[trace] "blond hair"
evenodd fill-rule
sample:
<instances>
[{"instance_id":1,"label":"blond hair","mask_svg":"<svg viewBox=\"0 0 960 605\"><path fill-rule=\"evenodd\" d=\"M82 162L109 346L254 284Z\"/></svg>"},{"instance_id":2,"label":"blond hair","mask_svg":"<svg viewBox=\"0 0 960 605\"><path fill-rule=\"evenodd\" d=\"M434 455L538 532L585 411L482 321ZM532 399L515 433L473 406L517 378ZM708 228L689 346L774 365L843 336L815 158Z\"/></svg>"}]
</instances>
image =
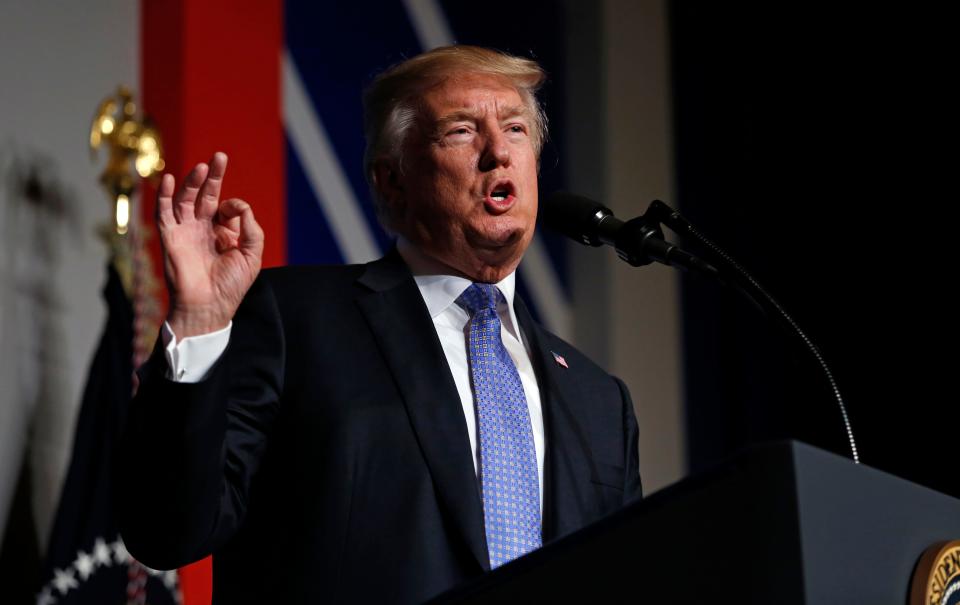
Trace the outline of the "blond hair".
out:
<instances>
[{"instance_id":1,"label":"blond hair","mask_svg":"<svg viewBox=\"0 0 960 605\"><path fill-rule=\"evenodd\" d=\"M504 77L515 87L532 119L532 141L538 158L547 136L547 118L535 95L546 79L546 73L535 61L480 47L465 45L455 45L433 49L393 66L378 75L364 93L364 124L366 143L364 161L365 173L372 192L381 222L389 229L390 223L387 207L379 194L376 184L375 165L382 160L389 160L402 170L402 151L406 138L418 115L417 100L425 90L441 82L444 78L457 73L481 73Z\"/></svg>"}]
</instances>

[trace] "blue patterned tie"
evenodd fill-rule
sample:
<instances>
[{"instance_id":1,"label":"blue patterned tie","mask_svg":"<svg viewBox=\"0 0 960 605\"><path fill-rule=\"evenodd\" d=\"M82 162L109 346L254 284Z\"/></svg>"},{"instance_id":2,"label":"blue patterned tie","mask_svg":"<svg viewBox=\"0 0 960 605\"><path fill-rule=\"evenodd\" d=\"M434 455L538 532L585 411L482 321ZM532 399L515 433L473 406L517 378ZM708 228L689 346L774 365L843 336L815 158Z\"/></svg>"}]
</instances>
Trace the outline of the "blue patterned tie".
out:
<instances>
[{"instance_id":1,"label":"blue patterned tie","mask_svg":"<svg viewBox=\"0 0 960 605\"><path fill-rule=\"evenodd\" d=\"M456 300L471 316L467 345L478 420L481 482L487 544L491 568L495 568L541 546L541 525L537 460L528 408L518 372L501 339L501 324L495 307L502 296L495 285L474 283Z\"/></svg>"}]
</instances>

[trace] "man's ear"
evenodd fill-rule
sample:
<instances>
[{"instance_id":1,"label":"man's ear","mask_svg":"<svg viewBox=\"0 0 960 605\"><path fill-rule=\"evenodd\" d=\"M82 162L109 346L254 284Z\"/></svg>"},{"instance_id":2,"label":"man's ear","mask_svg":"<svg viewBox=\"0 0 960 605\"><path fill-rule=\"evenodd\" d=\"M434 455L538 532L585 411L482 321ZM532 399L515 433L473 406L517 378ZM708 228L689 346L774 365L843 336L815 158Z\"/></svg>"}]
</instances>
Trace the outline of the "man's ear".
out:
<instances>
[{"instance_id":1,"label":"man's ear","mask_svg":"<svg viewBox=\"0 0 960 605\"><path fill-rule=\"evenodd\" d=\"M387 207L388 214L395 219L402 216L406 204L405 199L405 193L400 172L393 162L383 159L374 163L373 170L373 181L380 198Z\"/></svg>"}]
</instances>

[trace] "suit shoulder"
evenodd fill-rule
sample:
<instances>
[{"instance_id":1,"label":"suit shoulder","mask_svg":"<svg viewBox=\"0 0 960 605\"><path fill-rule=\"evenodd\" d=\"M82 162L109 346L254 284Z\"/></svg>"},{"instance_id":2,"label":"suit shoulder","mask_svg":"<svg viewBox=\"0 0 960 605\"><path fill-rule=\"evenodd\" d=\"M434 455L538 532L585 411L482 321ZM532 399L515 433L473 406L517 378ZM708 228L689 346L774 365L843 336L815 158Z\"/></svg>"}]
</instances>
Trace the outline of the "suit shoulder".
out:
<instances>
[{"instance_id":1,"label":"suit shoulder","mask_svg":"<svg viewBox=\"0 0 960 605\"><path fill-rule=\"evenodd\" d=\"M352 265L297 265L269 268L261 272L261 278L273 291L279 301L291 296L300 298L308 293L313 293L329 295L350 291L352 286L363 273L366 265Z\"/></svg>"},{"instance_id":2,"label":"suit shoulder","mask_svg":"<svg viewBox=\"0 0 960 605\"><path fill-rule=\"evenodd\" d=\"M292 318L311 309L322 308L332 311L350 303L355 297L355 287L358 277L364 272L364 265L303 265L278 267L262 270L253 290L258 289L269 292L268 296L273 299L277 308L284 317Z\"/></svg>"},{"instance_id":3,"label":"suit shoulder","mask_svg":"<svg viewBox=\"0 0 960 605\"><path fill-rule=\"evenodd\" d=\"M345 285L353 283L363 273L365 265L294 265L268 268L262 271L259 278L269 285L276 292L281 292L293 289L297 290L309 287Z\"/></svg>"}]
</instances>

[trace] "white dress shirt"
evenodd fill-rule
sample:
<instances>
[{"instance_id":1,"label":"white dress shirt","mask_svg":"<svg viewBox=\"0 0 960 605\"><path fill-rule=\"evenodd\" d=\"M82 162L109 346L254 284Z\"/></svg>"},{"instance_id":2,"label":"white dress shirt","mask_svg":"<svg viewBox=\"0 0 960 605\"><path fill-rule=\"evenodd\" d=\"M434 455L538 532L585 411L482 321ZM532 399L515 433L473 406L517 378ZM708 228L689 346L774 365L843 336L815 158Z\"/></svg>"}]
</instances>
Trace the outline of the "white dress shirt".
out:
<instances>
[{"instance_id":1,"label":"white dress shirt","mask_svg":"<svg viewBox=\"0 0 960 605\"><path fill-rule=\"evenodd\" d=\"M469 332L469 314L454 301L473 283L466 278L442 273L443 268L401 239L398 243L398 249L413 273L415 281L426 305L452 374L462 406L473 456L475 472L479 472L478 457L477 418L472 390L466 340ZM513 304L515 293L515 272L496 284L506 301L498 305L497 311L502 325L501 336L503 343L517 368L528 406L538 466L540 505L543 510L543 481L545 444L540 393L527 344L523 339L517 322ZM185 338L178 341L168 324L164 324L162 332L167 362L170 370L169 378L175 381L189 383L201 381L226 349L232 325L232 321L226 328L209 334Z\"/></svg>"}]
</instances>

